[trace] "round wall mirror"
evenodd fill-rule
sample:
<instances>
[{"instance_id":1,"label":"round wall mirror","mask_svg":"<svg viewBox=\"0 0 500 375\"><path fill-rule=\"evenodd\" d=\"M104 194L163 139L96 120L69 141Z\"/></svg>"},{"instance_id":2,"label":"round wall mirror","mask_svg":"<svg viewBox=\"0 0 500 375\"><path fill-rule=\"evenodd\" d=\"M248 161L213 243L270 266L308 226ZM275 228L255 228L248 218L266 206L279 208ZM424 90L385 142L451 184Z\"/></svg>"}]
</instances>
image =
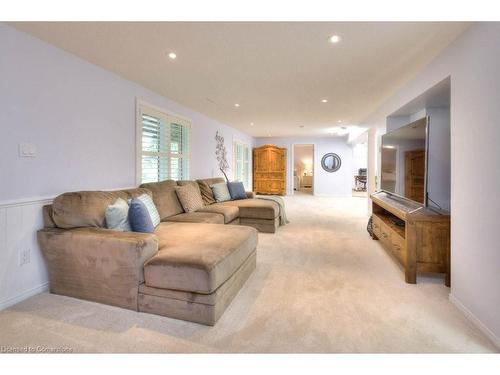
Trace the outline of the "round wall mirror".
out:
<instances>
[{"instance_id":1,"label":"round wall mirror","mask_svg":"<svg viewBox=\"0 0 500 375\"><path fill-rule=\"evenodd\" d=\"M327 153L322 157L321 162L322 168L326 171L331 173L337 171L341 166L341 159L337 154L333 153Z\"/></svg>"}]
</instances>

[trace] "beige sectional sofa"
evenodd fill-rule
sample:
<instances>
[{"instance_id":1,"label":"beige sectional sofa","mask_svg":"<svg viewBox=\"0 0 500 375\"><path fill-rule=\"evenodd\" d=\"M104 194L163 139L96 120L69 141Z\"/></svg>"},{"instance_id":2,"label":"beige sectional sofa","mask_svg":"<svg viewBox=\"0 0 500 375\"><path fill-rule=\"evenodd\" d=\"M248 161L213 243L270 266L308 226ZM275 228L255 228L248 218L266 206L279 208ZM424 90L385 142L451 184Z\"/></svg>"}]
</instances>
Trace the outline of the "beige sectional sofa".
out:
<instances>
[{"instance_id":1,"label":"beige sectional sofa","mask_svg":"<svg viewBox=\"0 0 500 375\"><path fill-rule=\"evenodd\" d=\"M36 234L48 268L51 292L139 311L211 325L217 321L256 267L257 231L251 226L268 231L275 230L278 209L274 202L249 198L238 202L210 203L209 191L203 191L203 184L211 184L220 181L211 179L197 181L168 181L152 184L145 184L141 188L108 192L96 191L65 193L55 198L53 204L43 207L44 228ZM153 233L120 232L106 229L105 216L106 207L118 198L129 199L145 193L152 195L162 220ZM184 213L175 194L175 185L189 183L200 186L206 206L197 212Z\"/></svg>"}]
</instances>

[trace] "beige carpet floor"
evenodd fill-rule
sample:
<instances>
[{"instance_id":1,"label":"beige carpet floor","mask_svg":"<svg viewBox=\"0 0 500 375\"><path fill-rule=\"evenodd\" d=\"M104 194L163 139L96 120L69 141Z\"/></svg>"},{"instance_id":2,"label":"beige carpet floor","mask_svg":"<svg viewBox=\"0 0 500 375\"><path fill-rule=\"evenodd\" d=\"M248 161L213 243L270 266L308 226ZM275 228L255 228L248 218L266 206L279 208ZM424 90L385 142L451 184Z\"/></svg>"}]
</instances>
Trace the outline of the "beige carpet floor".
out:
<instances>
[{"instance_id":1,"label":"beige carpet floor","mask_svg":"<svg viewBox=\"0 0 500 375\"><path fill-rule=\"evenodd\" d=\"M76 352L254 352L261 353L304 352L492 352L496 349L448 300L449 289L443 285L443 279L438 276L419 277L417 286L406 284L400 267L366 232L367 198L322 198L298 194L286 199L290 223L275 234L259 234L258 263L256 270L214 328L45 293L35 296L0 313L0 346L28 346L67 347Z\"/></svg>"}]
</instances>

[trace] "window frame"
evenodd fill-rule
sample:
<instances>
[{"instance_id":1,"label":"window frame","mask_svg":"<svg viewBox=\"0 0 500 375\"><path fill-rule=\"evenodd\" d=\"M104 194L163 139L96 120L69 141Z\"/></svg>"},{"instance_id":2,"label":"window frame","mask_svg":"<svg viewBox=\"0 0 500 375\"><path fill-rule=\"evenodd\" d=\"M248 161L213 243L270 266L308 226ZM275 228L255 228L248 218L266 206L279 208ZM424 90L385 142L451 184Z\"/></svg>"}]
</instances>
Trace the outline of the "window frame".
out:
<instances>
[{"instance_id":1,"label":"window frame","mask_svg":"<svg viewBox=\"0 0 500 375\"><path fill-rule=\"evenodd\" d=\"M251 149L250 144L243 141L237 140L233 140L233 180L237 182L237 162L238 164L237 155L237 146L243 146L243 153L246 147L248 154L248 159L245 163L244 156L243 154L242 164L243 168L246 162L247 168L247 174L246 172L247 180L247 184L243 181L242 181L247 191L252 191L251 165Z\"/></svg>"},{"instance_id":2,"label":"window frame","mask_svg":"<svg viewBox=\"0 0 500 375\"><path fill-rule=\"evenodd\" d=\"M137 186L143 183L142 180L142 156L149 153L155 155L162 154L168 158L168 164L169 176L170 174L170 158L174 155L177 157L187 157L189 174L186 179L189 179L191 174L192 136L192 123L191 119L164 109L149 103L143 100L136 98L136 115L135 138L136 147L135 148L135 178ZM147 110L151 115L166 118L174 118L183 124L179 124L188 127L188 150L187 154L172 154L171 149L167 152L151 152L142 150L142 111ZM169 142L170 140L170 131L169 133Z\"/></svg>"}]
</instances>

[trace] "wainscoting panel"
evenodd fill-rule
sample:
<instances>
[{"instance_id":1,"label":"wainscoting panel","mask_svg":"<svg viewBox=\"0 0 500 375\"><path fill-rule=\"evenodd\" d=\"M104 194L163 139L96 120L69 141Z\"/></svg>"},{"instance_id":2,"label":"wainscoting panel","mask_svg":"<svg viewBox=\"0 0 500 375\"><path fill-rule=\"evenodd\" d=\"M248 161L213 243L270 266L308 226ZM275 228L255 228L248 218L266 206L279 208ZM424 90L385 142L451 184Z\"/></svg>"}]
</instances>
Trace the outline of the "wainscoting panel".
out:
<instances>
[{"instance_id":1,"label":"wainscoting panel","mask_svg":"<svg viewBox=\"0 0 500 375\"><path fill-rule=\"evenodd\" d=\"M36 240L36 231L43 227L42 206L51 203L51 199L42 199L9 203L0 203L0 310L13 305L23 300L48 289L48 277L44 261Z\"/></svg>"}]
</instances>

